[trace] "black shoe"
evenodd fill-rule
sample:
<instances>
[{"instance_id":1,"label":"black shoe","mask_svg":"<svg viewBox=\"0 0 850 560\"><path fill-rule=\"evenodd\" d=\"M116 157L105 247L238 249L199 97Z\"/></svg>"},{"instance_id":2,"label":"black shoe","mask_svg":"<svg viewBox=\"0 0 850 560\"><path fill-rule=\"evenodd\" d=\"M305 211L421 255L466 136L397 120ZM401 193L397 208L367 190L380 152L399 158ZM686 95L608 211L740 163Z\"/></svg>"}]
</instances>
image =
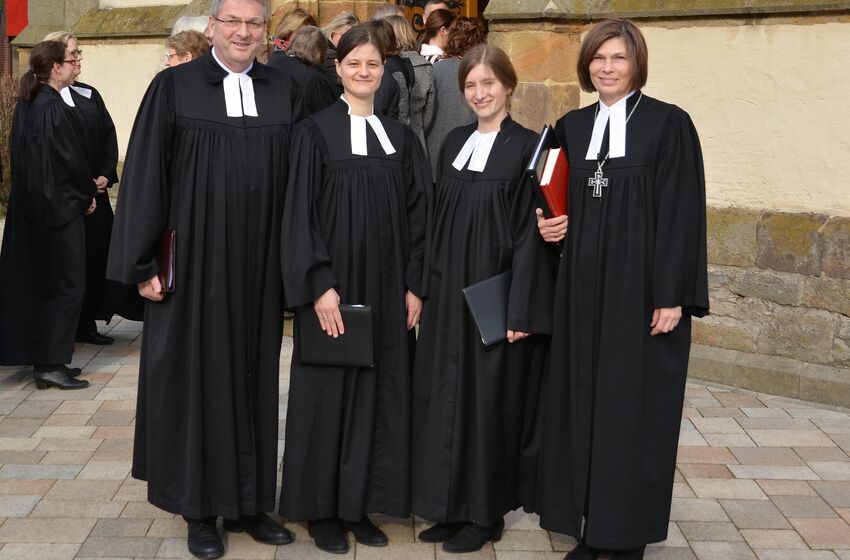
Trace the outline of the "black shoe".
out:
<instances>
[{"instance_id":1,"label":"black shoe","mask_svg":"<svg viewBox=\"0 0 850 560\"><path fill-rule=\"evenodd\" d=\"M308 522L308 533L313 538L316 545L319 549L330 553L339 554L346 554L350 548L344 532L337 518L327 518Z\"/></svg>"},{"instance_id":2,"label":"black shoe","mask_svg":"<svg viewBox=\"0 0 850 560\"><path fill-rule=\"evenodd\" d=\"M563 558L566 560L597 560L599 556L597 549L581 544L579 544Z\"/></svg>"},{"instance_id":3,"label":"black shoe","mask_svg":"<svg viewBox=\"0 0 850 560\"><path fill-rule=\"evenodd\" d=\"M625 550L613 550L609 558L612 560L641 560L644 558L645 546L642 546Z\"/></svg>"},{"instance_id":4,"label":"black shoe","mask_svg":"<svg viewBox=\"0 0 850 560\"><path fill-rule=\"evenodd\" d=\"M224 556L224 547L220 537L216 528L216 517L200 519L186 519L188 527L188 532L187 541L188 549L195 557L203 559L216 559Z\"/></svg>"},{"instance_id":5,"label":"black shoe","mask_svg":"<svg viewBox=\"0 0 850 560\"><path fill-rule=\"evenodd\" d=\"M89 386L89 381L74 379L68 372L69 368L63 365L49 365L47 366L34 366L34 373L35 382L38 389L46 389L52 386L64 390L82 389Z\"/></svg>"},{"instance_id":6,"label":"black shoe","mask_svg":"<svg viewBox=\"0 0 850 560\"><path fill-rule=\"evenodd\" d=\"M225 519L223 523L224 530L238 533L243 531L248 533L254 540L265 544L276 545L284 545L293 542L293 535L288 529L280 525L264 513L259 515L245 516L237 520L229 520Z\"/></svg>"},{"instance_id":7,"label":"black shoe","mask_svg":"<svg viewBox=\"0 0 850 560\"><path fill-rule=\"evenodd\" d=\"M76 377L80 375L81 373L81 368L70 368L66 366L62 365L61 367L64 368L65 373L69 376L72 377Z\"/></svg>"},{"instance_id":8,"label":"black shoe","mask_svg":"<svg viewBox=\"0 0 850 560\"><path fill-rule=\"evenodd\" d=\"M85 333L77 333L76 338L76 342L80 342L98 345L111 345L115 340L111 337L103 335L95 330Z\"/></svg>"},{"instance_id":9,"label":"black shoe","mask_svg":"<svg viewBox=\"0 0 850 560\"><path fill-rule=\"evenodd\" d=\"M364 515L362 519L356 522L343 521L343 528L347 531L353 532L356 542L367 546L382 547L388 545L388 538L381 530L372 523L368 517Z\"/></svg>"},{"instance_id":10,"label":"black shoe","mask_svg":"<svg viewBox=\"0 0 850 560\"><path fill-rule=\"evenodd\" d=\"M418 539L423 542L434 543L446 541L456 534L466 524L462 522L458 522L454 523L437 523L429 528L422 531L418 534Z\"/></svg>"},{"instance_id":11,"label":"black shoe","mask_svg":"<svg viewBox=\"0 0 850 560\"><path fill-rule=\"evenodd\" d=\"M466 523L459 531L442 545L443 550L447 552L458 553L474 552L480 549L489 541L496 542L500 540L504 526L504 521L502 520L493 525L488 527L483 527L473 522Z\"/></svg>"}]
</instances>

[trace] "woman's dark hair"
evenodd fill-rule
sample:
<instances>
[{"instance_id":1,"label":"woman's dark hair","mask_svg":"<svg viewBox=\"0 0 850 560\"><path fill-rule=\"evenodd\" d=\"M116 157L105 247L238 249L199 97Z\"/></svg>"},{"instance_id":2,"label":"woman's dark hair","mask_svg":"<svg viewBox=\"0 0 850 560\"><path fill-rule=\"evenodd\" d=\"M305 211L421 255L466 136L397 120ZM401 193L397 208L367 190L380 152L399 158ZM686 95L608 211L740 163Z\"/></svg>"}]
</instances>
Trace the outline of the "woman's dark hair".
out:
<instances>
[{"instance_id":1,"label":"woman's dark hair","mask_svg":"<svg viewBox=\"0 0 850 560\"><path fill-rule=\"evenodd\" d=\"M457 17L451 10L439 9L432 12L425 23L425 27L421 39L421 43L429 43L439 32L444 27L449 28Z\"/></svg>"},{"instance_id":2,"label":"woman's dark hair","mask_svg":"<svg viewBox=\"0 0 850 560\"><path fill-rule=\"evenodd\" d=\"M315 26L304 26L297 30L291 40L287 53L312 67L318 67L322 65L326 58L328 46L328 42L320 29Z\"/></svg>"},{"instance_id":3,"label":"woman's dark hair","mask_svg":"<svg viewBox=\"0 0 850 560\"><path fill-rule=\"evenodd\" d=\"M590 30L581 45L577 63L577 72L581 89L587 92L592 92L596 91L590 76L589 66L594 56L604 42L614 38L620 38L625 42L630 63L632 68L630 90L638 90L645 86L648 76L648 51L644 37L638 28L630 20L616 19L608 19L599 23Z\"/></svg>"},{"instance_id":4,"label":"woman's dark hair","mask_svg":"<svg viewBox=\"0 0 850 560\"><path fill-rule=\"evenodd\" d=\"M498 80L509 92L507 106L510 111L510 99L518 84L518 77L515 69L510 59L503 49L492 45L480 44L469 49L461 61L458 70L458 80L460 91L464 92L466 79L473 68L479 65L483 65L491 69Z\"/></svg>"},{"instance_id":5,"label":"woman's dark hair","mask_svg":"<svg viewBox=\"0 0 850 560\"><path fill-rule=\"evenodd\" d=\"M446 46L444 50L445 57L455 57L462 58L467 51L472 47L485 42L485 32L483 22L478 18L459 17L450 25Z\"/></svg>"},{"instance_id":6,"label":"woman's dark hair","mask_svg":"<svg viewBox=\"0 0 850 560\"><path fill-rule=\"evenodd\" d=\"M364 26L368 27L373 34L383 43L384 47L385 56L392 56L397 55L401 52L398 47L394 31L391 24L384 19L372 20L363 24Z\"/></svg>"},{"instance_id":7,"label":"woman's dark hair","mask_svg":"<svg viewBox=\"0 0 850 560\"><path fill-rule=\"evenodd\" d=\"M385 39L377 36L372 28L369 24L374 22L358 25L352 28L342 36L337 47L337 60L341 63L346 56L354 49L365 44L370 44L376 47L379 52L382 62L386 60L386 51L384 43Z\"/></svg>"},{"instance_id":8,"label":"woman's dark hair","mask_svg":"<svg viewBox=\"0 0 850 560\"><path fill-rule=\"evenodd\" d=\"M30 55L29 61L30 67L20 80L16 101L30 102L40 87L40 83L45 83L49 80L54 63L63 64L65 59L66 46L59 41L44 41L36 44Z\"/></svg>"}]
</instances>

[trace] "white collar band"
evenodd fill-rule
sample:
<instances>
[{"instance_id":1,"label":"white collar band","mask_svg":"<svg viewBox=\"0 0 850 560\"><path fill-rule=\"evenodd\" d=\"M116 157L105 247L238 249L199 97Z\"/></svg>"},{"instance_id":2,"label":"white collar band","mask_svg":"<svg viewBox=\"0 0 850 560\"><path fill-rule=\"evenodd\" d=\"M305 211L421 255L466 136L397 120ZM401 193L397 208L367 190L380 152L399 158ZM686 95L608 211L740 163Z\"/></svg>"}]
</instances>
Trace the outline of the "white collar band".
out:
<instances>
[{"instance_id":1,"label":"white collar band","mask_svg":"<svg viewBox=\"0 0 850 560\"><path fill-rule=\"evenodd\" d=\"M632 91L609 108L600 100L598 104L598 112L595 118L591 140L586 155L586 160L596 160L600 158L604 158L606 154L600 154L606 124L610 122L609 131L609 158L617 158L626 156L626 112L627 100L635 93Z\"/></svg>"},{"instance_id":2,"label":"white collar band","mask_svg":"<svg viewBox=\"0 0 850 560\"><path fill-rule=\"evenodd\" d=\"M498 133L498 131L483 134L476 130L468 137L452 164L452 166L460 172L469 162L468 169L475 172L483 172L486 166L491 151Z\"/></svg>"},{"instance_id":3,"label":"white collar band","mask_svg":"<svg viewBox=\"0 0 850 560\"><path fill-rule=\"evenodd\" d=\"M67 87L62 88L59 92L63 100L67 105L71 107L75 107L75 103L71 95L70 87L66 86Z\"/></svg>"},{"instance_id":4,"label":"white collar band","mask_svg":"<svg viewBox=\"0 0 850 560\"><path fill-rule=\"evenodd\" d=\"M243 72L233 72L225 66L217 56L213 47L212 54L214 59L228 74L223 80L223 87L225 98L227 114L228 117L258 116L252 80L248 73L253 68L253 63Z\"/></svg>"},{"instance_id":5,"label":"white collar band","mask_svg":"<svg viewBox=\"0 0 850 560\"><path fill-rule=\"evenodd\" d=\"M386 155L390 155L396 152L379 118L374 113L365 117L352 114L352 109L350 104L342 94L340 97L347 106L350 119L351 129L350 135L352 155L368 156L366 125L367 121L377 137Z\"/></svg>"}]
</instances>

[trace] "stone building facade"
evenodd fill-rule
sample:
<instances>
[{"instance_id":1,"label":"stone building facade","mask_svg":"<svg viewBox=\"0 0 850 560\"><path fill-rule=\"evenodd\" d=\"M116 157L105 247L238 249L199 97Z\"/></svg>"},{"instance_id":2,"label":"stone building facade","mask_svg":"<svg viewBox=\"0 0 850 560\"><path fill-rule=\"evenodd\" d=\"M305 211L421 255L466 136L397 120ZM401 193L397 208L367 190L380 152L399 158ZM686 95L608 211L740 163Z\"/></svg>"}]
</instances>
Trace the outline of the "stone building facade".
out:
<instances>
[{"instance_id":1,"label":"stone building facade","mask_svg":"<svg viewBox=\"0 0 850 560\"><path fill-rule=\"evenodd\" d=\"M651 75L645 93L679 105L690 113L700 134L706 165L712 316L695 322L690 375L721 383L850 407L850 156L850 76L842 69L850 68L850 2L820 2L805 0L729 0L636 2L632 0L490 0L483 12L489 27L489 41L506 49L517 67L521 82L513 102L513 116L533 130L594 99L579 88L574 68L582 36L594 22L611 15L634 19L648 39ZM123 153L138 103L150 78L162 67L162 42L176 17L206 13L210 0L44 0L31 19L33 29L15 39L23 47L52 29L69 28L82 39L86 54L82 79L100 88L116 121ZM308 9L323 23L341 11L352 11L365 18L381 0L272 0L272 10L278 14L294 4Z\"/></svg>"}]
</instances>

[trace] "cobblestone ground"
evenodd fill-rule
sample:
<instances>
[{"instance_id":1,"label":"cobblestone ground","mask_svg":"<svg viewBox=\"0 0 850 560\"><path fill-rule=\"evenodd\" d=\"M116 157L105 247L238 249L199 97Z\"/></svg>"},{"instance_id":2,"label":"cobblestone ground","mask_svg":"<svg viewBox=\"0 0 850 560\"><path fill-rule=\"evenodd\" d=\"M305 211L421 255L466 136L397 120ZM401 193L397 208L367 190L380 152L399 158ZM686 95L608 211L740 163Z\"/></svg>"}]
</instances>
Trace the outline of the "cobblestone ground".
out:
<instances>
[{"instance_id":1,"label":"cobblestone ground","mask_svg":"<svg viewBox=\"0 0 850 560\"><path fill-rule=\"evenodd\" d=\"M78 345L74 359L92 385L82 391L35 390L30 369L0 367L0 559L24 560L78 558L187 558L184 521L149 505L145 500L145 484L129 477L140 342L140 323L120 321L100 328L117 339L113 346ZM801 560L850 559L850 457L850 418L849 411L693 382L688 384L668 541L651 547L646 557L656 559L736 560L740 559ZM516 512L510 514L502 540L467 558L509 560L559 560L574 544L571 539L538 529L535 517ZM346 558L407 560L451 558L437 546L416 541L415 534L424 525L413 519L377 518L392 541L386 549L353 546ZM303 525L287 524L296 531L296 543L276 548L255 543L243 534L226 534L227 558L337 559L314 548ZM285 420L291 338L286 337L281 359L281 436Z\"/></svg>"}]
</instances>

